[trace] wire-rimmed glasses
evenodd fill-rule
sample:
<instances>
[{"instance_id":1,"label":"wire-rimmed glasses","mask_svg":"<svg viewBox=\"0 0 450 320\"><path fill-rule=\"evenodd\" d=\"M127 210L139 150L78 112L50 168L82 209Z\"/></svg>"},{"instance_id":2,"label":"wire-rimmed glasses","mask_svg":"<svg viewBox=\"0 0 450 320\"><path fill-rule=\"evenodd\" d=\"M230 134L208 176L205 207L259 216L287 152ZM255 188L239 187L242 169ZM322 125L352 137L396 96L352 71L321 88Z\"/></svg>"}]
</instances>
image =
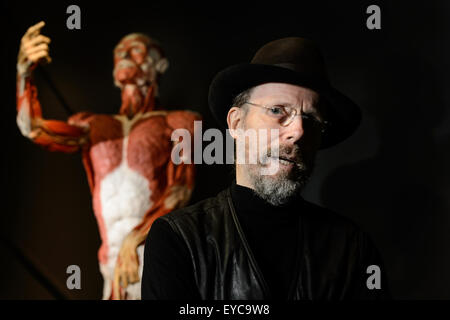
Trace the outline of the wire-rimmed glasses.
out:
<instances>
[{"instance_id":1,"label":"wire-rimmed glasses","mask_svg":"<svg viewBox=\"0 0 450 320\"><path fill-rule=\"evenodd\" d=\"M277 104L273 106L267 106L246 101L244 104L248 104L254 106L260 107L266 109L266 114L270 117L277 120L283 126L289 126L297 115L301 116L306 125L310 125L321 130L322 133L324 133L328 124L328 121L321 119L317 115L302 113L298 114L298 110L296 108Z\"/></svg>"}]
</instances>

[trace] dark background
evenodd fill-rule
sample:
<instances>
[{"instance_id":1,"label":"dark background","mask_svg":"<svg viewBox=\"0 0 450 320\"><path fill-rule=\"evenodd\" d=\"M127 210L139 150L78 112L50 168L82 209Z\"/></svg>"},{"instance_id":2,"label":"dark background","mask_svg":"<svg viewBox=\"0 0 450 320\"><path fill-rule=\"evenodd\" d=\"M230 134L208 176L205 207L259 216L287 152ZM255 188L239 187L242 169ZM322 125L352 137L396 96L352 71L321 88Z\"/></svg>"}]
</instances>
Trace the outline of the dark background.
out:
<instances>
[{"instance_id":1,"label":"dark background","mask_svg":"<svg viewBox=\"0 0 450 320\"><path fill-rule=\"evenodd\" d=\"M305 36L316 40L322 48L332 83L355 100L362 107L363 121L356 133L342 144L320 152L312 181L303 194L306 199L330 208L352 219L372 236L385 261L393 297L399 299L450 299L450 171L448 167L450 152L449 78L450 3L446 2L323 1L259 2L186 2L134 1L97 3L54 1L16 2L2 1L2 72L4 81L2 107L3 154L0 265L0 299L100 299L103 283L96 260L100 241L86 178L79 154L71 155L47 152L22 137L16 125L15 92L15 63L21 37L28 27L44 19L47 24L42 33L52 38L50 53L54 62L44 68L74 112L88 110L99 113L116 113L120 106L120 90L114 87L112 77L112 50L121 37L131 32L144 32L161 41L171 64L161 83L161 104L168 109L192 109L204 114L204 129L216 126L206 105L209 82L218 71L232 64L249 61L257 49L268 41L287 36ZM197 185L191 202L212 196L228 185L231 179L230 167L220 165L197 165ZM35 74L45 119L66 119L68 115L40 73ZM382 30L366 29L366 9L371 3L381 6ZM82 273L81 290L67 290L65 269L72 264L79 265ZM66 9L72 3L81 7L81 30L68 30Z\"/></svg>"}]
</instances>

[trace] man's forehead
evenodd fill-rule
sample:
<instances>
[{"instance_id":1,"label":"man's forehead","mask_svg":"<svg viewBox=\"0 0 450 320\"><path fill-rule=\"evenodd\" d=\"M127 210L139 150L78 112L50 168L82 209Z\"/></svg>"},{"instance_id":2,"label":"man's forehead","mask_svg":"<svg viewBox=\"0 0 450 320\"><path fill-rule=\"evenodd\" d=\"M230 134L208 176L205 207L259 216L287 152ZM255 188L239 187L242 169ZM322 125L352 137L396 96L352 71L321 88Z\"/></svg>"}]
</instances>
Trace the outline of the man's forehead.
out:
<instances>
[{"instance_id":1,"label":"man's forehead","mask_svg":"<svg viewBox=\"0 0 450 320\"><path fill-rule=\"evenodd\" d=\"M288 100L285 102L290 102L294 103L299 100L311 100L311 102L316 102L319 98L319 94L315 91L309 88L303 87L302 86L284 83L267 83L259 85L254 87L252 91L252 98L259 99L263 99L276 100L281 99Z\"/></svg>"}]
</instances>

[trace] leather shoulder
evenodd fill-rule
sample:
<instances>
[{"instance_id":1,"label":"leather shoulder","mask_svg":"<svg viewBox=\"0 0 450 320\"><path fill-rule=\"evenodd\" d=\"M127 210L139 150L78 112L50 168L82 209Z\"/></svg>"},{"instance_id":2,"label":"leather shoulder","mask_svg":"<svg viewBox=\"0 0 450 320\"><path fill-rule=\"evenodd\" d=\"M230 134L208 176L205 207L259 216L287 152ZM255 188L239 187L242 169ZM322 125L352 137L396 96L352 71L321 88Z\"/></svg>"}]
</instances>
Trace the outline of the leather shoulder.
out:
<instances>
[{"instance_id":1,"label":"leather shoulder","mask_svg":"<svg viewBox=\"0 0 450 320\"><path fill-rule=\"evenodd\" d=\"M302 228L305 254L316 258L312 259L319 264L315 267L319 269L323 267L318 265L329 265L336 266L336 270L355 267L362 254L363 240L368 236L358 225L351 220L331 210L309 202L302 217ZM322 270L325 275L331 270Z\"/></svg>"},{"instance_id":2,"label":"leather shoulder","mask_svg":"<svg viewBox=\"0 0 450 320\"><path fill-rule=\"evenodd\" d=\"M159 218L168 222L174 230L180 232L183 234L189 233L198 235L210 233L212 228L216 228L221 225L224 225L218 221L224 222L223 219L230 220L228 203L229 191L227 188L214 197L208 198L192 205L175 210Z\"/></svg>"}]
</instances>

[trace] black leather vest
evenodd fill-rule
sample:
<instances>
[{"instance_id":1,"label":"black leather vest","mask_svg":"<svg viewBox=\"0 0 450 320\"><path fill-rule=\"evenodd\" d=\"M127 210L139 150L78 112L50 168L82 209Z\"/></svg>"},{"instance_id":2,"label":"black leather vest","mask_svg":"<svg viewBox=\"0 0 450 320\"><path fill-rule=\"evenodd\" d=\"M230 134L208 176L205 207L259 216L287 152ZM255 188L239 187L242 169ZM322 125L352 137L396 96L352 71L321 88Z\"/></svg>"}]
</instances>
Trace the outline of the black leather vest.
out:
<instances>
[{"instance_id":1,"label":"black leather vest","mask_svg":"<svg viewBox=\"0 0 450 320\"><path fill-rule=\"evenodd\" d=\"M243 233L231 199L230 190L226 189L213 198L207 199L194 205L174 211L159 218L166 220L175 232L179 234L186 243L191 257L198 290L203 300L229 300L242 299L247 300L278 299L272 296ZM382 290L369 290L365 284L369 275L365 272L368 266L374 264L382 265L378 253L368 237L356 227L354 223L326 209L305 201L305 206L298 215L299 231L295 281L291 284L288 300L312 299L381 298L386 297L386 283L383 275Z\"/></svg>"}]
</instances>

